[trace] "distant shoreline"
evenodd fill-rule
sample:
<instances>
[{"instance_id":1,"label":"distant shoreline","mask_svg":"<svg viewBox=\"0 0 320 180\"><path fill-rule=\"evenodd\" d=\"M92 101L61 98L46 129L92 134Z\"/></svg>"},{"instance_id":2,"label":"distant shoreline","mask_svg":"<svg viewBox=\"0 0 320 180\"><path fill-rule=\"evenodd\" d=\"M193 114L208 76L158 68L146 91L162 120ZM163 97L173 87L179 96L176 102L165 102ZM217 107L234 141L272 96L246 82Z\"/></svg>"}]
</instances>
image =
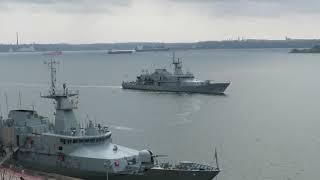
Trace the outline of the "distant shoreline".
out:
<instances>
[{"instance_id":1,"label":"distant shoreline","mask_svg":"<svg viewBox=\"0 0 320 180\"><path fill-rule=\"evenodd\" d=\"M311 48L316 45L320 45L320 39L300 39L278 40L268 40L250 39L245 40L239 40L217 41L205 41L190 43L169 43L147 42L139 42L117 43L105 43L83 44L33 44L22 44L18 45L12 44L0 44L0 52L12 52L12 49L18 49L16 48L25 49L32 47L35 52L60 51L72 51L95 50L102 50L119 49L117 50L126 49L135 49L138 45L151 46L157 46L161 45L172 50L177 50L200 49L251 49L274 48L289 48L293 49L304 48Z\"/></svg>"}]
</instances>

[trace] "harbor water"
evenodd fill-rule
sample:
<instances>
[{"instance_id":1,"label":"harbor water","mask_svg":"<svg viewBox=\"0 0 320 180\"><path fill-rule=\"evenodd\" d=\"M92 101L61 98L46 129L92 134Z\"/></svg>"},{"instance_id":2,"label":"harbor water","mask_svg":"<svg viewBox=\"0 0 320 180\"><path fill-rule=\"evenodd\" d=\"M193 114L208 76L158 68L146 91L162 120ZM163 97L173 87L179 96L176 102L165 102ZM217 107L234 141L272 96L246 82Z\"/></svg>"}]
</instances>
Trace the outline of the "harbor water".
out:
<instances>
[{"instance_id":1,"label":"harbor water","mask_svg":"<svg viewBox=\"0 0 320 180\"><path fill-rule=\"evenodd\" d=\"M214 148L218 149L219 164L222 171L219 175L219 180L274 180L317 179L319 159L318 152L320 148L320 133L319 129L320 121L320 85L319 81L320 73L320 56L316 54L289 54L287 49L248 49L244 50L199 50L177 51L176 55L182 58L184 67L200 79L211 79L215 81L232 81L224 96L196 94L147 92L130 90L122 90L121 85L122 81L135 80L144 68L150 71L156 68L171 68L171 52L149 52L129 54L108 54L104 51L65 52L55 59L60 62L57 73L58 83L68 83L70 88L75 87L80 90L79 108L76 112L84 125L90 120L109 126L113 133L112 137L115 143L138 149L151 149L154 153L170 156L159 160L179 161L186 160L214 164ZM5 117L8 110L17 108L36 109L40 114L53 118L54 104L48 104L49 100L41 99L39 95L47 90L49 75L47 67L43 62L51 57L38 53L0 53L0 106L1 112ZM21 97L21 104L19 98L19 93Z\"/></svg>"}]
</instances>

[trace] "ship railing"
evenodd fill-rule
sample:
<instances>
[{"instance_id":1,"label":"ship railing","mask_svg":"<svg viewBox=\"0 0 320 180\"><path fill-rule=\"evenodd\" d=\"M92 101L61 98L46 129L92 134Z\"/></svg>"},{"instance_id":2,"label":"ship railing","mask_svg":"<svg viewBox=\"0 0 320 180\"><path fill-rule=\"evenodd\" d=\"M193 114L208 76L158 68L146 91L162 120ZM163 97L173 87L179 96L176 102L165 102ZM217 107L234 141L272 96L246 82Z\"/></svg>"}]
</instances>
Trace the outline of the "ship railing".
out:
<instances>
[{"instance_id":1,"label":"ship railing","mask_svg":"<svg viewBox=\"0 0 320 180\"><path fill-rule=\"evenodd\" d=\"M207 84L211 84L215 82L212 80L205 80L204 83Z\"/></svg>"},{"instance_id":2,"label":"ship railing","mask_svg":"<svg viewBox=\"0 0 320 180\"><path fill-rule=\"evenodd\" d=\"M56 90L52 91L54 90L50 90L46 92L45 91L44 95L41 95L41 97L45 97L58 96L63 96L67 97L80 95L79 94L79 90Z\"/></svg>"},{"instance_id":3,"label":"ship railing","mask_svg":"<svg viewBox=\"0 0 320 180\"><path fill-rule=\"evenodd\" d=\"M135 81L125 81L121 82L124 84L128 83L131 84L135 83Z\"/></svg>"},{"instance_id":4,"label":"ship railing","mask_svg":"<svg viewBox=\"0 0 320 180\"><path fill-rule=\"evenodd\" d=\"M206 171L211 171L215 170L215 168L209 165L205 164L193 163L195 162L182 163L180 162L179 164L174 166L173 169L189 170L193 170Z\"/></svg>"}]
</instances>

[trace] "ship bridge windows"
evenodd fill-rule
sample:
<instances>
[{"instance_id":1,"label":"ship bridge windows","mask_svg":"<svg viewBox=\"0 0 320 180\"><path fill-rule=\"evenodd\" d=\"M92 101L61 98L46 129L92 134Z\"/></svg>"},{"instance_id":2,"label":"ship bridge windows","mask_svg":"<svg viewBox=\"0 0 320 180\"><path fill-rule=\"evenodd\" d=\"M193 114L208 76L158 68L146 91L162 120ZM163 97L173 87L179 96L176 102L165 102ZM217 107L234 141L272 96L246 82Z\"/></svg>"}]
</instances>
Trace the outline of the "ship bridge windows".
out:
<instances>
[{"instance_id":1,"label":"ship bridge windows","mask_svg":"<svg viewBox=\"0 0 320 180\"><path fill-rule=\"evenodd\" d=\"M60 138L60 143L63 144L71 144L86 143L90 143L103 142L108 140L110 136L110 135L108 136L97 137L91 138L88 137L84 138L72 138L68 139L64 138Z\"/></svg>"}]
</instances>

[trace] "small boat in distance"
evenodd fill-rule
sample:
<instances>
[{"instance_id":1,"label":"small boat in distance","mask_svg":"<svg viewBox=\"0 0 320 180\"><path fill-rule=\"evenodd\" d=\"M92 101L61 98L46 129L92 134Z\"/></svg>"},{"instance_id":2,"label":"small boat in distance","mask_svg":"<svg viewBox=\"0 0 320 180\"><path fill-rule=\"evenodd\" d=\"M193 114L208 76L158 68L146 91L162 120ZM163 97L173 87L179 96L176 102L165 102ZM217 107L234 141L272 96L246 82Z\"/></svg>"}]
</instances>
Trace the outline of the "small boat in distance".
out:
<instances>
[{"instance_id":1,"label":"small boat in distance","mask_svg":"<svg viewBox=\"0 0 320 180\"><path fill-rule=\"evenodd\" d=\"M305 49L293 49L288 53L320 53L320 45L316 45L311 48Z\"/></svg>"},{"instance_id":2,"label":"small boat in distance","mask_svg":"<svg viewBox=\"0 0 320 180\"><path fill-rule=\"evenodd\" d=\"M108 51L108 54L131 54L135 52L135 50L122 50L112 49Z\"/></svg>"},{"instance_id":3,"label":"small boat in distance","mask_svg":"<svg viewBox=\"0 0 320 180\"><path fill-rule=\"evenodd\" d=\"M137 52L146 52L161 51L168 51L171 49L164 46L165 45L155 46L148 46L140 45L136 47L135 50Z\"/></svg>"},{"instance_id":4,"label":"small boat in distance","mask_svg":"<svg viewBox=\"0 0 320 180\"><path fill-rule=\"evenodd\" d=\"M56 56L62 55L62 51L59 51L58 50L54 51L44 52L43 55Z\"/></svg>"}]
</instances>

